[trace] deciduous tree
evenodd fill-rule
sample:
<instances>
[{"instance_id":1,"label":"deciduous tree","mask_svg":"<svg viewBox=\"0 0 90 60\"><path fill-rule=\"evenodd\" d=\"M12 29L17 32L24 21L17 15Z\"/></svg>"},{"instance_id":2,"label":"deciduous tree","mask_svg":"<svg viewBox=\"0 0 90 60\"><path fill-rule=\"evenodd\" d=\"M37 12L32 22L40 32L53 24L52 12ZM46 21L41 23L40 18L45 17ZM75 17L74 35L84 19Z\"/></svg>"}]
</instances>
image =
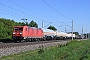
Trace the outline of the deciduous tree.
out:
<instances>
[{"instance_id":1,"label":"deciduous tree","mask_svg":"<svg viewBox=\"0 0 90 60\"><path fill-rule=\"evenodd\" d=\"M38 24L32 20L29 24L30 27L34 27L38 28Z\"/></svg>"},{"instance_id":2,"label":"deciduous tree","mask_svg":"<svg viewBox=\"0 0 90 60\"><path fill-rule=\"evenodd\" d=\"M52 29L50 30L56 31L57 29L53 26L50 25L47 29Z\"/></svg>"}]
</instances>

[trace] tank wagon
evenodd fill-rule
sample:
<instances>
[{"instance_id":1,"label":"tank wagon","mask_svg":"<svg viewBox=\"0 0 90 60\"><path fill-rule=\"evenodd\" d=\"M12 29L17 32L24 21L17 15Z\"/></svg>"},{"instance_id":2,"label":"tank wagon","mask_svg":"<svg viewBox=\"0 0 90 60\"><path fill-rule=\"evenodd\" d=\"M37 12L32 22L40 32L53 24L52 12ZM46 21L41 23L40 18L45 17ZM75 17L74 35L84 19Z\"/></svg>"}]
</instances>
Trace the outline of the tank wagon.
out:
<instances>
[{"instance_id":1,"label":"tank wagon","mask_svg":"<svg viewBox=\"0 0 90 60\"><path fill-rule=\"evenodd\" d=\"M72 34L74 39L76 38L76 35L75 34L67 33L67 39L71 39L72 38Z\"/></svg>"},{"instance_id":2,"label":"tank wagon","mask_svg":"<svg viewBox=\"0 0 90 60\"><path fill-rule=\"evenodd\" d=\"M67 35L67 33L56 31L56 35L55 38L58 39L64 39L62 40L66 39Z\"/></svg>"},{"instance_id":3,"label":"tank wagon","mask_svg":"<svg viewBox=\"0 0 90 60\"><path fill-rule=\"evenodd\" d=\"M49 29L45 29L43 28L44 40L54 40L55 35L56 37L56 32L52 30Z\"/></svg>"},{"instance_id":4,"label":"tank wagon","mask_svg":"<svg viewBox=\"0 0 90 60\"><path fill-rule=\"evenodd\" d=\"M55 31L48 29L43 29L45 28L41 29L43 28L38 28L26 26L14 26L13 32L12 35L12 39L14 42L18 42L29 41L36 41L47 40L51 40L64 39L70 39L72 36L72 34L68 34L63 32ZM75 38L75 34L73 34L73 38Z\"/></svg>"}]
</instances>

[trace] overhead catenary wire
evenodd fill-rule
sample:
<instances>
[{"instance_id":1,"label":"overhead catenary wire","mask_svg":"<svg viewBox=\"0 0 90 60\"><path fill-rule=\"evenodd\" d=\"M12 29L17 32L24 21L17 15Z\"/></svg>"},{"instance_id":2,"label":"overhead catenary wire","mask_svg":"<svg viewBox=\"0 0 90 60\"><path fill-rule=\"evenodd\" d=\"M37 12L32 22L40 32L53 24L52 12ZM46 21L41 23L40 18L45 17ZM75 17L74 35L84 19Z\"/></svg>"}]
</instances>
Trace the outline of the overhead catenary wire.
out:
<instances>
[{"instance_id":1,"label":"overhead catenary wire","mask_svg":"<svg viewBox=\"0 0 90 60\"><path fill-rule=\"evenodd\" d=\"M64 15L58 11L49 4L44 0L42 0L43 2L55 11L64 17L68 19L72 20L74 20ZM71 27L68 25L67 25L67 26Z\"/></svg>"},{"instance_id":2,"label":"overhead catenary wire","mask_svg":"<svg viewBox=\"0 0 90 60\"><path fill-rule=\"evenodd\" d=\"M22 13L26 15L29 16L29 14L25 13L26 12L21 11L14 8L8 6L7 5L3 4L0 2L0 5L1 5L7 8L14 10L20 13ZM21 16L17 14L15 14L11 12L9 12L5 10L2 10L2 11L6 11L7 13L12 13L13 14L12 17L13 15ZM35 19L38 19L38 20L45 20L40 18L42 18L34 17ZM9 14L10 15L10 14ZM32 16L33 17L33 16Z\"/></svg>"},{"instance_id":3,"label":"overhead catenary wire","mask_svg":"<svg viewBox=\"0 0 90 60\"><path fill-rule=\"evenodd\" d=\"M26 15L21 15L14 12L13 13L13 9L12 11L8 11L7 9L4 8L4 10L2 6L1 8L3 9L0 9L0 11L3 11L1 13L8 15L13 16L17 18L22 18L20 17L24 16Z\"/></svg>"},{"instance_id":4,"label":"overhead catenary wire","mask_svg":"<svg viewBox=\"0 0 90 60\"><path fill-rule=\"evenodd\" d=\"M4 4L0 3L2 6L9 8L16 11L24 14L29 15L29 14L22 11L16 9L8 6Z\"/></svg>"},{"instance_id":5,"label":"overhead catenary wire","mask_svg":"<svg viewBox=\"0 0 90 60\"><path fill-rule=\"evenodd\" d=\"M22 8L23 9L28 10L26 11L30 11L35 14L36 14L45 18L48 18L40 14L29 9L18 4L10 0L7 0L10 2ZM48 21L44 19L44 21L47 21L48 23ZM50 18L49 20L51 20Z\"/></svg>"},{"instance_id":6,"label":"overhead catenary wire","mask_svg":"<svg viewBox=\"0 0 90 60\"><path fill-rule=\"evenodd\" d=\"M10 0L7 0L10 2L24 9L32 12L43 17L44 17L44 16L33 11L29 9L27 9L27 8L20 5ZM49 22L49 21L44 20L44 21ZM57 12L59 13L58 10ZM47 18L46 16L45 18ZM49 20L51 20L50 18ZM51 6L50 5L50 7L51 7ZM54 8L54 10L55 10L55 9ZM62 15L63 15L63 14L62 13ZM53 23L54 23L54 22L53 21ZM56 24L55 23L55 25L56 25Z\"/></svg>"},{"instance_id":7,"label":"overhead catenary wire","mask_svg":"<svg viewBox=\"0 0 90 60\"><path fill-rule=\"evenodd\" d=\"M1 5L10 9L17 11L17 12L22 13L28 16L29 14L26 13L22 11L16 9L8 6L4 4L3 4L0 2ZM46 20L36 17L34 18L37 19L44 20L44 21ZM20 4L19 6L21 7ZM32 14L31 16L33 17ZM17 15L17 14L16 13L16 15ZM20 16L20 15L19 14L19 16Z\"/></svg>"},{"instance_id":8,"label":"overhead catenary wire","mask_svg":"<svg viewBox=\"0 0 90 60\"><path fill-rule=\"evenodd\" d=\"M12 14L11 14L4 12L0 12L1 13L12 16ZM20 18L19 16L13 15L13 16Z\"/></svg>"},{"instance_id":9,"label":"overhead catenary wire","mask_svg":"<svg viewBox=\"0 0 90 60\"><path fill-rule=\"evenodd\" d=\"M64 17L73 21L74 20L72 19L67 17L58 11L46 2L47 1L42 0L42 1L55 11ZM72 41L73 39L73 22L72 23Z\"/></svg>"},{"instance_id":10,"label":"overhead catenary wire","mask_svg":"<svg viewBox=\"0 0 90 60\"><path fill-rule=\"evenodd\" d=\"M13 8L6 5L5 4L3 4L0 2L1 5L29 16L28 15L34 17L34 16L31 15L27 13L25 13L26 12L21 11L14 8ZM17 4L18 6L23 7ZM16 3L13 2L15 5ZM38 17L35 17L35 18L38 18ZM25 9L26 10L26 9ZM40 19L40 18L39 19ZM43 19L42 19L43 20Z\"/></svg>"},{"instance_id":11,"label":"overhead catenary wire","mask_svg":"<svg viewBox=\"0 0 90 60\"><path fill-rule=\"evenodd\" d=\"M44 20L37 17L35 17L29 14L22 11L16 9L8 6L4 4L3 5L0 1L0 5L1 5L7 8L14 10L18 12L26 15L26 16L30 16L36 19L42 20ZM20 16L20 15L19 14L19 16Z\"/></svg>"},{"instance_id":12,"label":"overhead catenary wire","mask_svg":"<svg viewBox=\"0 0 90 60\"><path fill-rule=\"evenodd\" d=\"M10 2L22 8L23 9L28 10L26 11L30 11L36 14L45 18L48 18L46 17L33 11L29 9L18 4L10 0L7 0ZM43 22L43 19L45 23L45 21L51 23L52 21L48 21L44 19L38 18L36 18L42 20ZM49 18L47 19L49 20L53 20ZM57 25L56 23L55 25ZM55 22L53 22L53 23L54 23Z\"/></svg>"},{"instance_id":13,"label":"overhead catenary wire","mask_svg":"<svg viewBox=\"0 0 90 60\"><path fill-rule=\"evenodd\" d=\"M44 17L43 15L37 13L30 10L30 9L27 9L26 7L24 7L10 0L7 0L14 4L24 9L32 12L36 14L41 16ZM36 19L43 20L47 22L51 22L51 21L48 21L44 19L41 19L41 18L35 17ZM16 11L18 11L17 9ZM20 11L22 13L22 12ZM25 13L25 12L24 13ZM46 18L46 17L45 18ZM56 25L56 24L55 25Z\"/></svg>"},{"instance_id":14,"label":"overhead catenary wire","mask_svg":"<svg viewBox=\"0 0 90 60\"><path fill-rule=\"evenodd\" d=\"M68 19L72 20L72 19L66 16L58 11L49 4L44 0L41 0L52 9L64 17Z\"/></svg>"},{"instance_id":15,"label":"overhead catenary wire","mask_svg":"<svg viewBox=\"0 0 90 60\"><path fill-rule=\"evenodd\" d=\"M30 15L30 14L24 12L16 9L17 9L10 7L6 5L1 3L1 5L5 6L11 9L17 11L26 15L26 16ZM27 9L28 8L22 7L22 6L13 2L15 4L18 6L26 10L32 11L30 9ZM42 18L34 17L35 19L40 19L41 20L47 21L45 19L41 19ZM60 12L58 12L56 9L54 9L56 11L60 14ZM40 14L34 12L36 14L40 15ZM63 14L61 14L62 15L64 16ZM8 0L11 1L11 0ZM52 8L54 8L52 7ZM33 11L32 12L33 12ZM42 15L41 16L42 16ZM56 25L56 24L55 25Z\"/></svg>"},{"instance_id":16,"label":"overhead catenary wire","mask_svg":"<svg viewBox=\"0 0 90 60\"><path fill-rule=\"evenodd\" d=\"M2 11L6 12L10 14L12 14L12 16L14 15L21 16L19 14L11 12L12 11L7 11L3 9L0 9Z\"/></svg>"}]
</instances>

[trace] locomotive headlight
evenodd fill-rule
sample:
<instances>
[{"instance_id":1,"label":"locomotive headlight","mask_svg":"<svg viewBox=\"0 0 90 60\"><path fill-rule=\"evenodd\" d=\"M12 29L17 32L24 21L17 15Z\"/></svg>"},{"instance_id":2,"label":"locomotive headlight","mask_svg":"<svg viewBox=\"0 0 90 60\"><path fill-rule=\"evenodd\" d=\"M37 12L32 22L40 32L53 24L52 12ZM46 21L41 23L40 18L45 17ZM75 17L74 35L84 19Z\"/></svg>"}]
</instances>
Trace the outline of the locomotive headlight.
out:
<instances>
[{"instance_id":1,"label":"locomotive headlight","mask_svg":"<svg viewBox=\"0 0 90 60\"><path fill-rule=\"evenodd\" d=\"M19 33L22 34L22 32Z\"/></svg>"},{"instance_id":2,"label":"locomotive headlight","mask_svg":"<svg viewBox=\"0 0 90 60\"><path fill-rule=\"evenodd\" d=\"M13 34L16 34L14 31Z\"/></svg>"}]
</instances>

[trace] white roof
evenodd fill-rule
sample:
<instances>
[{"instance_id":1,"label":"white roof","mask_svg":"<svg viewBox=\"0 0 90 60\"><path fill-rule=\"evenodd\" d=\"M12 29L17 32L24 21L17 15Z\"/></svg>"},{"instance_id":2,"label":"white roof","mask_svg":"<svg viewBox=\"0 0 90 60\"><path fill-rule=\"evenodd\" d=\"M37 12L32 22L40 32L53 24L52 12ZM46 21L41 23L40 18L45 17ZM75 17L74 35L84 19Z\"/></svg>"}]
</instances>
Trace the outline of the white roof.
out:
<instances>
[{"instance_id":1,"label":"white roof","mask_svg":"<svg viewBox=\"0 0 90 60\"><path fill-rule=\"evenodd\" d=\"M43 32L55 32L52 30L43 28Z\"/></svg>"}]
</instances>

